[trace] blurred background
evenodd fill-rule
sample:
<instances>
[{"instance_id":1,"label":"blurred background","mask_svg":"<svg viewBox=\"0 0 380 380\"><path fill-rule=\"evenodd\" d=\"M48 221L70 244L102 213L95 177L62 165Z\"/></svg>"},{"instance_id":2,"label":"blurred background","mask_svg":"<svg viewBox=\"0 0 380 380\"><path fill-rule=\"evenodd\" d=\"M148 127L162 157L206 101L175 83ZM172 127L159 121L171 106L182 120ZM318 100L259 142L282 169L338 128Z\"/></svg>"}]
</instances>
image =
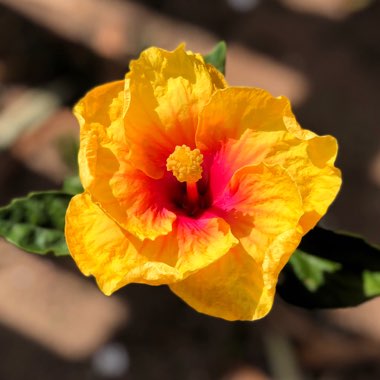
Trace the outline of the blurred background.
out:
<instances>
[{"instance_id":1,"label":"blurred background","mask_svg":"<svg viewBox=\"0 0 380 380\"><path fill-rule=\"evenodd\" d=\"M122 1L118 0L0 0L0 206L8 203L11 198L24 195L29 191L60 188L65 177L75 172L74 153L79 129L71 113L71 107L86 91L97 84L121 78L127 70L129 60L150 44L171 49L184 40L192 51L207 53L219 39L228 42L227 79L230 84L264 87L276 95L288 95L301 125L320 134L333 134L340 143L338 165L343 171L344 184L341 192L322 223L327 227L358 232L374 243L380 243L380 2L367 0L175 0ZM111 297L102 296L92 280L81 276L70 258L39 257L24 253L0 239L0 379L9 380L68 380L85 379L175 380L354 379L380 379L380 298L356 308L330 311L306 311L287 305L278 298L271 314L263 320L253 323L230 323L198 314L183 303L165 287L129 286Z\"/></svg>"}]
</instances>

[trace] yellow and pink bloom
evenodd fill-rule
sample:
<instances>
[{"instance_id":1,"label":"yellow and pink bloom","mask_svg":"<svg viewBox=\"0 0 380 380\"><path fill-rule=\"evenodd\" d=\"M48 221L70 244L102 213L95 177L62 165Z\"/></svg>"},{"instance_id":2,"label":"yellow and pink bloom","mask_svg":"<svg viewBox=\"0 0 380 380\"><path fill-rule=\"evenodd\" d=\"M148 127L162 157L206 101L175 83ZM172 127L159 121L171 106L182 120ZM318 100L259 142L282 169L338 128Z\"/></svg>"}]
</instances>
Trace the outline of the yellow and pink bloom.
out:
<instances>
[{"instance_id":1,"label":"yellow and pink bloom","mask_svg":"<svg viewBox=\"0 0 380 380\"><path fill-rule=\"evenodd\" d=\"M331 136L319 136L299 126L285 97L272 97L268 92L257 88L229 87L221 73L204 61L201 55L188 52L182 45L172 52L150 47L131 63L130 71L123 80L99 86L88 93L73 109L81 125L79 158L80 176L85 192L71 199L66 218L66 238L70 252L82 272L95 277L100 288L107 295L132 282L159 285L165 284L188 304L200 312L230 320L253 320L265 316L271 308L279 273L297 247L303 235L316 225L336 196L341 184L340 171L333 166L337 152L337 141Z\"/></svg>"}]
</instances>

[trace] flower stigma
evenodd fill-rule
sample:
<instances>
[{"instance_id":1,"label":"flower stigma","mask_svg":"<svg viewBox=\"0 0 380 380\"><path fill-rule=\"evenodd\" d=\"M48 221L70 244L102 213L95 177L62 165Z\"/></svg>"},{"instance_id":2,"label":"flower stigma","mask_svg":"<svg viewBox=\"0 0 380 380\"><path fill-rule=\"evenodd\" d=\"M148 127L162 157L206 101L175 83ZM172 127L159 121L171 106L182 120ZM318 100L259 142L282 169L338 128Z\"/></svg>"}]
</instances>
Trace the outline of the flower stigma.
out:
<instances>
[{"instance_id":1,"label":"flower stigma","mask_svg":"<svg viewBox=\"0 0 380 380\"><path fill-rule=\"evenodd\" d=\"M169 155L166 162L166 167L168 171L172 171L173 174L179 182L195 183L202 178L202 170L203 156L198 149L191 150L189 146L183 145L181 146L176 146L174 152Z\"/></svg>"},{"instance_id":2,"label":"flower stigma","mask_svg":"<svg viewBox=\"0 0 380 380\"><path fill-rule=\"evenodd\" d=\"M176 179L180 182L186 182L186 186L188 199L192 204L196 204L199 198L196 182L202 178L202 170L203 156L198 148L192 150L186 145L179 146L177 145L174 150L167 159L166 164L167 170L172 172Z\"/></svg>"}]
</instances>

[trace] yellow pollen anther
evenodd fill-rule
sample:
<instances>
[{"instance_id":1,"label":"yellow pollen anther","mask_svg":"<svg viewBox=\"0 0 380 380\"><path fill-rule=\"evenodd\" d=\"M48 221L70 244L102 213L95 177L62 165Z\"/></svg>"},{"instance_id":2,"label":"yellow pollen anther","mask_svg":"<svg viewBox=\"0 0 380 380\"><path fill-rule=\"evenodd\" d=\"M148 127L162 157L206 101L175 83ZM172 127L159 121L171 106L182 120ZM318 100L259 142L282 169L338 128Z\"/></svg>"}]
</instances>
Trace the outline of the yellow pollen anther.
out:
<instances>
[{"instance_id":1,"label":"yellow pollen anther","mask_svg":"<svg viewBox=\"0 0 380 380\"><path fill-rule=\"evenodd\" d=\"M174 151L167 159L166 163L166 167L168 171L172 171L177 180L181 182L195 183L202 178L202 170L203 156L198 149L191 150L189 146L183 145L181 146L176 146Z\"/></svg>"}]
</instances>

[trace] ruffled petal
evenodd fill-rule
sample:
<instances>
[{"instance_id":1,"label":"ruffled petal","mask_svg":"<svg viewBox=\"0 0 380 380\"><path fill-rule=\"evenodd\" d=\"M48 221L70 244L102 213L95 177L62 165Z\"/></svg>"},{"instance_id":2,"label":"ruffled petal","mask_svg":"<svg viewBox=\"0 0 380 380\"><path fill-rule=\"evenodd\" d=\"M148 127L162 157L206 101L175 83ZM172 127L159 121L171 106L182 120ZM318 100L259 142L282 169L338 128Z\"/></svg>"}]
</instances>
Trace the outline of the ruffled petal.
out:
<instances>
[{"instance_id":1,"label":"ruffled petal","mask_svg":"<svg viewBox=\"0 0 380 380\"><path fill-rule=\"evenodd\" d=\"M272 305L279 273L299 244L302 235L299 225L299 220L303 213L302 200L296 185L284 169L279 166L269 167L263 164L247 166L240 169L233 175L224 192L214 201L212 212L225 219L230 226L233 233L241 243L217 261L182 281L170 285L171 289L188 304L200 312L230 320L252 320L261 318L268 313Z\"/></svg>"},{"instance_id":2,"label":"ruffled petal","mask_svg":"<svg viewBox=\"0 0 380 380\"><path fill-rule=\"evenodd\" d=\"M211 215L205 216L195 219L184 216L178 217L178 224L176 232L177 236L179 253L176 267L185 277L191 273L197 271L202 268L207 266L227 253L234 245L238 244L238 241L231 232L230 227L223 219Z\"/></svg>"},{"instance_id":3,"label":"ruffled petal","mask_svg":"<svg viewBox=\"0 0 380 380\"><path fill-rule=\"evenodd\" d=\"M142 241L120 228L91 198L90 194L84 193L73 197L67 210L65 231L67 243L71 254L82 272L86 275L94 275L101 290L107 295L132 282L160 285L176 282L201 269L223 256L237 241L230 231L228 224L219 218L207 217L195 220L181 216L175 226L175 230L167 236L160 237L153 241L147 239Z\"/></svg>"},{"instance_id":4,"label":"ruffled petal","mask_svg":"<svg viewBox=\"0 0 380 380\"><path fill-rule=\"evenodd\" d=\"M238 140L229 138L224 143L219 146L218 150L204 153L207 171L209 187L213 199L217 198L225 189L227 185L236 171L245 166L256 165L262 163L271 151L272 147L283 139L285 131L267 133L254 131L248 128L242 134Z\"/></svg>"},{"instance_id":5,"label":"ruffled petal","mask_svg":"<svg viewBox=\"0 0 380 380\"><path fill-rule=\"evenodd\" d=\"M124 95L124 82L120 81L98 87L88 93L75 107L75 113L81 125L79 159L80 176L84 187L119 225L131 232L141 239L148 238L153 240L159 236L168 234L172 229L172 224L176 218L175 214L168 209L167 192L162 181L157 183L140 171L134 168L127 159L129 150L125 140L123 122L123 116L125 102Z\"/></svg>"},{"instance_id":6,"label":"ruffled petal","mask_svg":"<svg viewBox=\"0 0 380 380\"><path fill-rule=\"evenodd\" d=\"M276 268L289 258L290 254L294 252L300 242L301 234L297 232L299 220L303 214L302 200L296 185L284 169L279 166L269 167L263 164L255 166L246 166L235 173L224 192L214 203L214 207L230 226L233 233L239 240L244 248L259 265L263 264L271 248L281 243L280 249L276 250L276 257L272 257L268 262L273 268L265 268L265 272L277 272ZM292 236L284 250L282 242L285 236Z\"/></svg>"},{"instance_id":7,"label":"ruffled petal","mask_svg":"<svg viewBox=\"0 0 380 380\"><path fill-rule=\"evenodd\" d=\"M113 198L107 200L104 196L105 193L100 193L103 197L101 203L107 212L109 212L121 225L140 239L149 239L153 240L160 236L165 235L172 231L174 222L177 217L175 213L171 211L172 207L170 200L171 195L175 190L178 184L169 177L159 180L154 180L146 176L143 172L127 166L122 173L116 173L110 178L109 183Z\"/></svg>"},{"instance_id":8,"label":"ruffled petal","mask_svg":"<svg viewBox=\"0 0 380 380\"><path fill-rule=\"evenodd\" d=\"M96 150L98 159L94 168L96 171L96 179L87 189L107 213L121 226L141 239L147 238L153 240L160 236L168 234L172 229L172 225L176 218L176 214L170 210L170 194L176 189L177 183L168 179L154 180L147 176L142 172L134 168L126 161L114 155L111 149L107 149L107 145L100 142Z\"/></svg>"},{"instance_id":9,"label":"ruffled petal","mask_svg":"<svg viewBox=\"0 0 380 380\"><path fill-rule=\"evenodd\" d=\"M270 132L279 131L286 131L290 128L292 132L297 133L308 138L314 135L311 131L301 130L292 113L290 104L287 98L283 97L274 97L268 92L259 88L230 87L215 92L210 101L204 108L200 116L199 124L196 135L196 142L199 149L206 151L208 150L215 151L225 142L229 139L238 140L247 129Z\"/></svg>"},{"instance_id":10,"label":"ruffled petal","mask_svg":"<svg viewBox=\"0 0 380 380\"><path fill-rule=\"evenodd\" d=\"M176 146L185 144L193 149L195 145L195 133L197 126L199 113L216 89L225 87L225 83L222 76L210 65L205 64L200 55L185 51L184 46L180 45L177 49L172 52L157 48L149 48L142 53L139 59L131 62L131 71L127 74L126 79L130 93L130 101L125 117L125 131L130 149L130 159L135 166L143 171L152 178L161 178L165 171L166 160Z\"/></svg>"},{"instance_id":11,"label":"ruffled petal","mask_svg":"<svg viewBox=\"0 0 380 380\"><path fill-rule=\"evenodd\" d=\"M82 184L85 188L96 179L94 167L96 164L97 156L93 146L100 139L112 142L113 150L121 150L125 155L126 146L121 115L122 116L124 104L124 81L118 81L105 84L97 87L88 92L75 106L73 111L78 120L80 127L79 172Z\"/></svg>"},{"instance_id":12,"label":"ruffled petal","mask_svg":"<svg viewBox=\"0 0 380 380\"><path fill-rule=\"evenodd\" d=\"M94 123L99 124L104 130L110 127L113 122L119 119L123 112L125 95L124 94L125 83L124 80L107 83L96 87L89 91L74 107L73 111L79 122L81 127L89 128L93 122ZM114 132L123 132L123 128L114 128Z\"/></svg>"},{"instance_id":13,"label":"ruffled petal","mask_svg":"<svg viewBox=\"0 0 380 380\"><path fill-rule=\"evenodd\" d=\"M304 235L317 224L335 198L341 186L341 171L334 166L338 148L336 140L331 136L316 136L310 139L300 141L297 137L287 134L280 143L273 146L264 161L269 164L278 164L285 168L287 172L295 181L302 197L303 201L304 214L300 222Z\"/></svg>"},{"instance_id":14,"label":"ruffled petal","mask_svg":"<svg viewBox=\"0 0 380 380\"><path fill-rule=\"evenodd\" d=\"M228 320L254 320L264 317L269 311L272 305L275 288L267 289L264 284L261 266L257 264L253 258L246 253L242 247L238 245L217 261L182 281L170 285L170 289L192 307L199 312Z\"/></svg>"},{"instance_id":15,"label":"ruffled petal","mask_svg":"<svg viewBox=\"0 0 380 380\"><path fill-rule=\"evenodd\" d=\"M206 157L212 157L209 164L210 184L214 197L218 197L236 170L247 165L255 165L261 162L271 165L278 164L284 168L297 185L302 198L304 215L299 222L304 235L312 228L326 212L341 187L341 173L334 165L337 152L337 142L332 136L318 136L307 130L301 129L292 112L289 101L285 97L274 98L268 92L259 89L241 88L227 88L216 92L201 114L196 138L198 147L205 152Z\"/></svg>"},{"instance_id":16,"label":"ruffled petal","mask_svg":"<svg viewBox=\"0 0 380 380\"><path fill-rule=\"evenodd\" d=\"M107 295L132 282L160 285L175 282L183 277L174 266L178 252L177 245L173 236L166 237L157 239L153 242L149 240L142 242L123 230L98 206L91 200L91 196L87 193L83 193L72 198L69 205L66 215L65 235L69 250L81 271L87 276L92 275L96 278L99 287Z\"/></svg>"}]
</instances>

